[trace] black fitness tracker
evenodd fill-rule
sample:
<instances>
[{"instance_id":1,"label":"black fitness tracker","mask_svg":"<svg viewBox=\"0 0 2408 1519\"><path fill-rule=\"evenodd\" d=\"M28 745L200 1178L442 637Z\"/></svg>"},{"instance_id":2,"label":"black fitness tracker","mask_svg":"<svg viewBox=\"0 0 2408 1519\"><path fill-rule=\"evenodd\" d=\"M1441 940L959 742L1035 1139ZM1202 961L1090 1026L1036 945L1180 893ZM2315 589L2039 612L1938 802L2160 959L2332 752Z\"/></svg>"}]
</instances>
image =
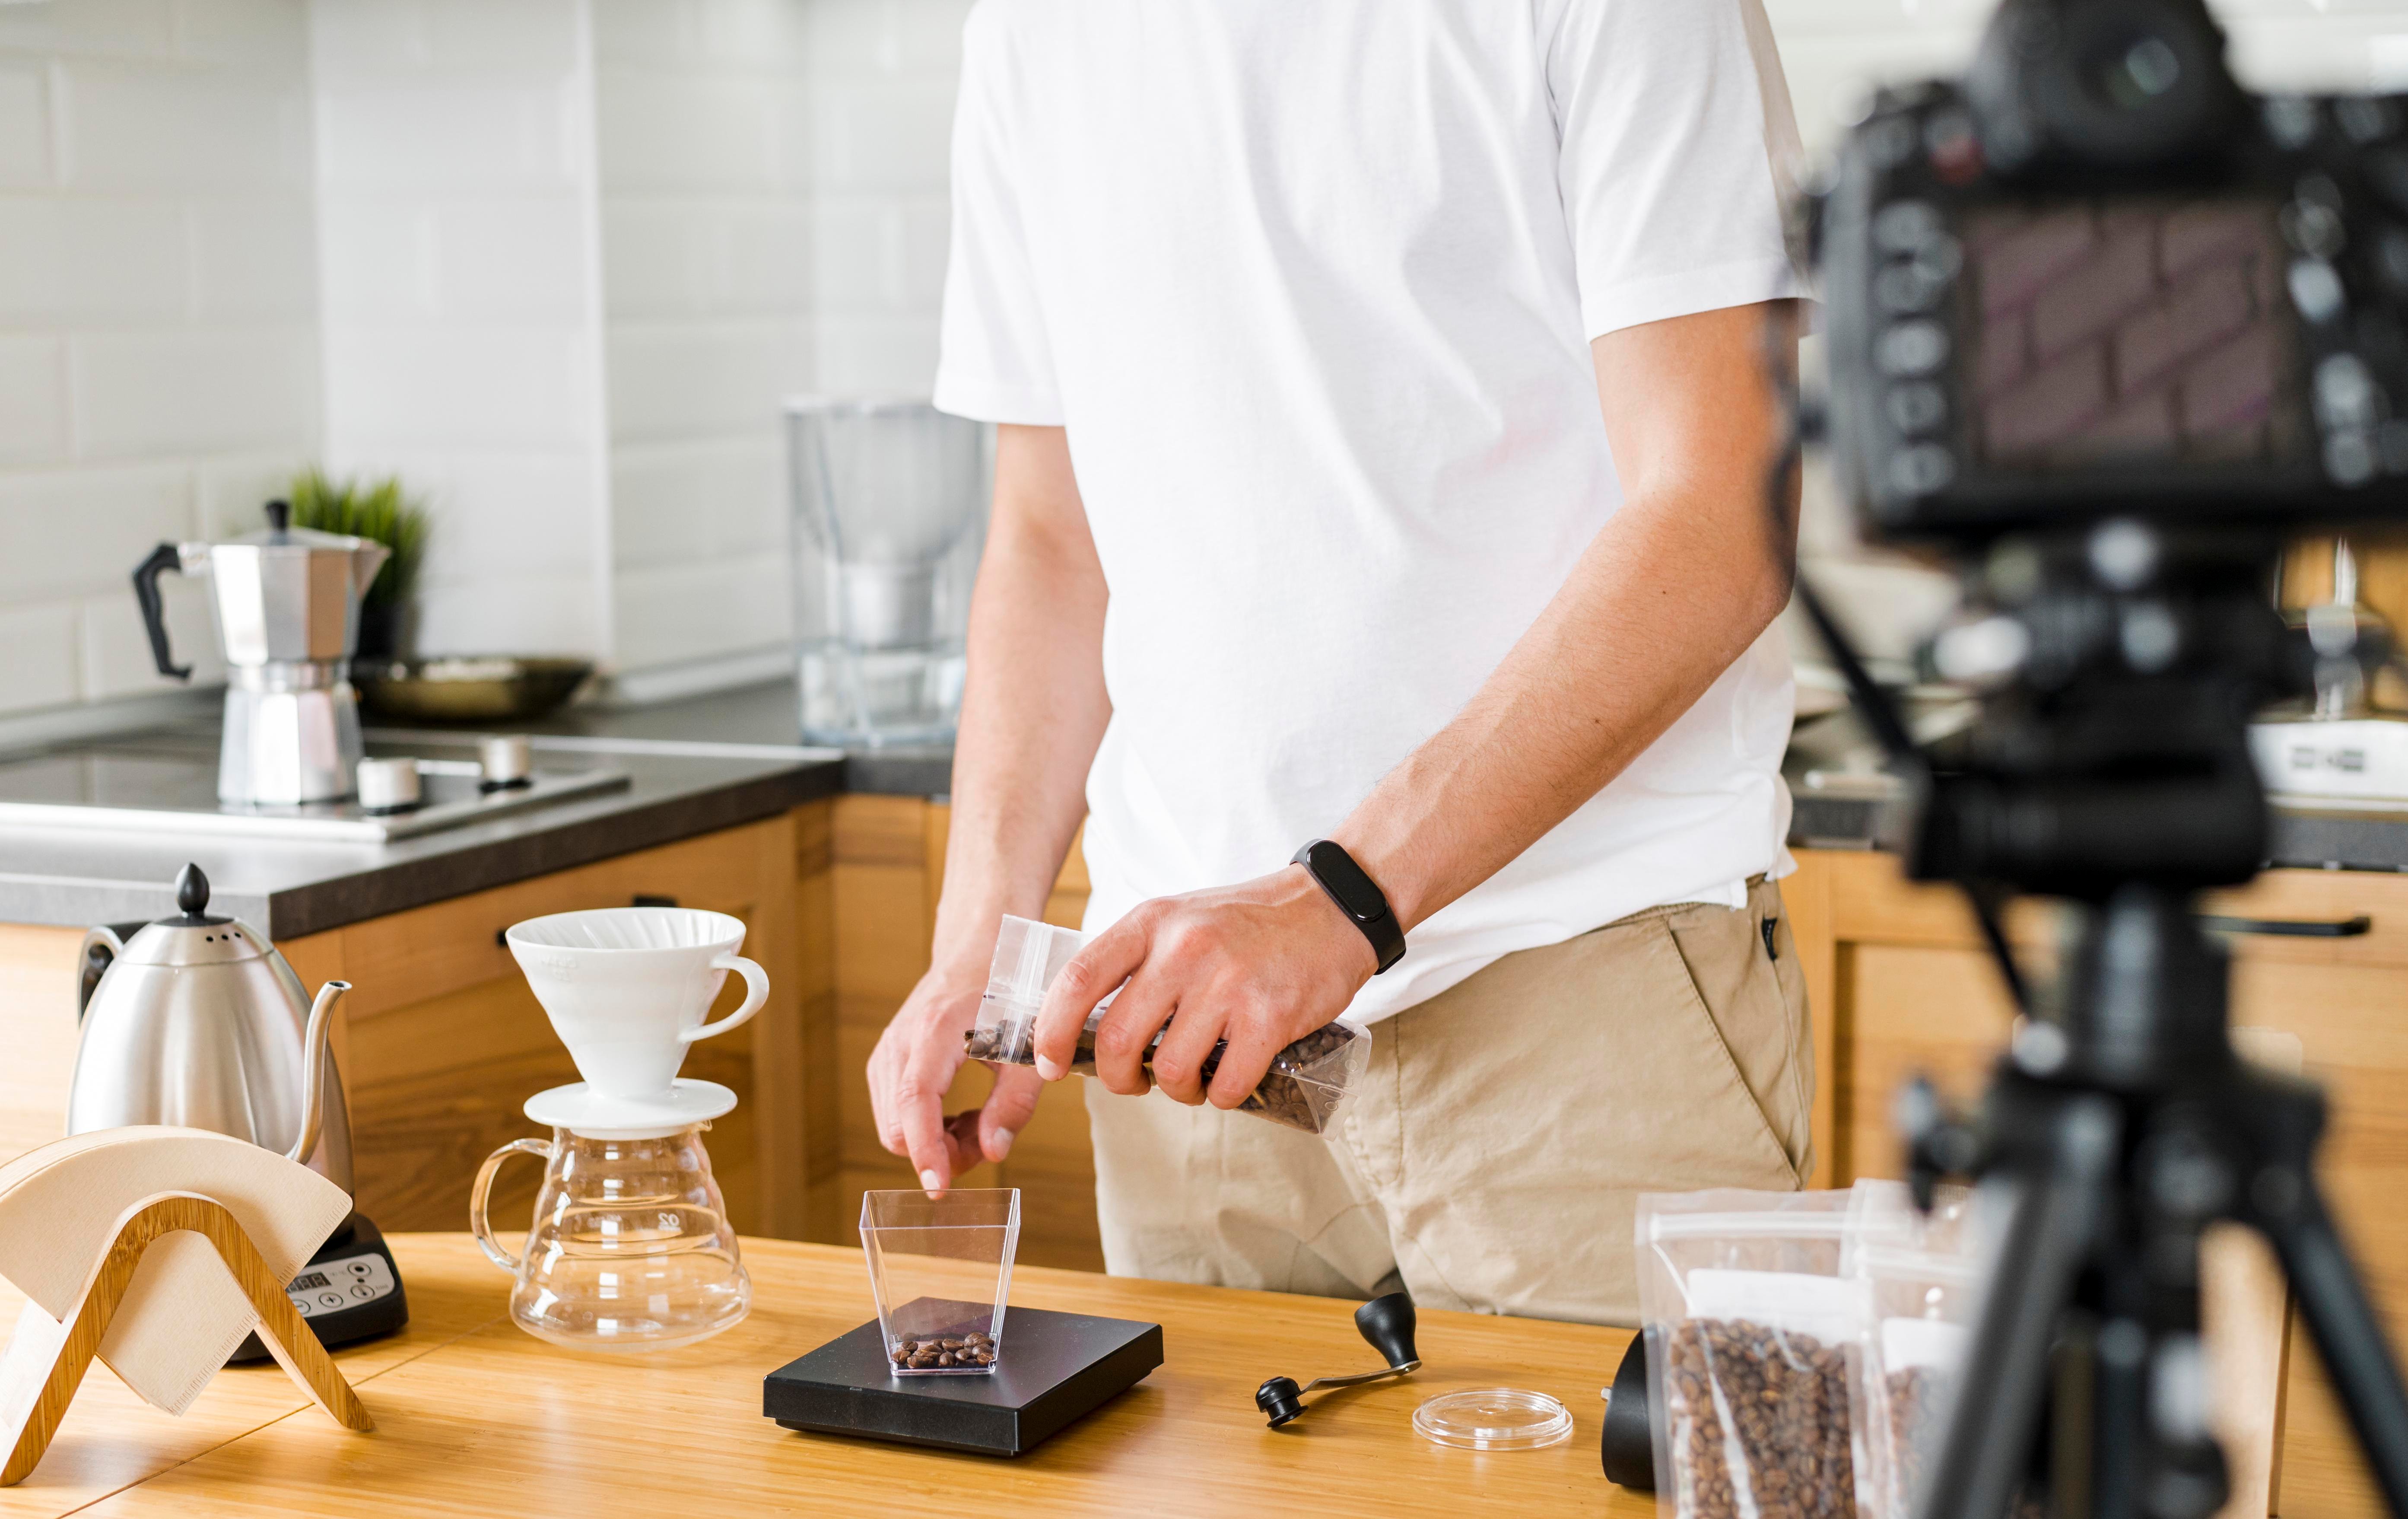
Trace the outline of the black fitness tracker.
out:
<instances>
[{"instance_id":1,"label":"black fitness tracker","mask_svg":"<svg viewBox=\"0 0 2408 1519\"><path fill-rule=\"evenodd\" d=\"M1402 958L1406 949L1405 936L1383 891L1340 844L1323 838L1307 843L1291 861L1304 867L1325 892L1369 941L1377 962L1376 974L1384 973Z\"/></svg>"}]
</instances>

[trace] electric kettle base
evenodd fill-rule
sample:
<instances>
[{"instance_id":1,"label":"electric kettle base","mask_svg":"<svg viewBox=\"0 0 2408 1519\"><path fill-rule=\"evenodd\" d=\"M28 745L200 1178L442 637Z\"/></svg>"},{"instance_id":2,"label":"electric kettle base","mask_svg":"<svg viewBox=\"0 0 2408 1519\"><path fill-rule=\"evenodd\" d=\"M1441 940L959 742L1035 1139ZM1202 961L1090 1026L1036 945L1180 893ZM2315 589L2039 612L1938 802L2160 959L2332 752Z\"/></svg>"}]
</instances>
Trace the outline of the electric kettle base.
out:
<instances>
[{"instance_id":1,"label":"electric kettle base","mask_svg":"<svg viewBox=\"0 0 2408 1519\"><path fill-rule=\"evenodd\" d=\"M357 1211L351 1213L287 1285L288 1297L324 1347L332 1349L396 1331L408 1322L406 1296L391 1251L375 1224ZM255 1333L247 1337L229 1358L230 1365L268 1359L269 1353Z\"/></svg>"}]
</instances>

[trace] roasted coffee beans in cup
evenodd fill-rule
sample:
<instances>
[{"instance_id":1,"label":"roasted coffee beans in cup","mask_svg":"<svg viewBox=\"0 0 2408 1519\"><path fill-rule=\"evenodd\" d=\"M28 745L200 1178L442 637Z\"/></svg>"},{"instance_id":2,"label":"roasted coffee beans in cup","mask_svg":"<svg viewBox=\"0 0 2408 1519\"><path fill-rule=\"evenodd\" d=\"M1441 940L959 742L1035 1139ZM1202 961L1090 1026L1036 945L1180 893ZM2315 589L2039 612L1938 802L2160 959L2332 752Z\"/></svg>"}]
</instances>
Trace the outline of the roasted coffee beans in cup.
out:
<instances>
[{"instance_id":1,"label":"roasted coffee beans in cup","mask_svg":"<svg viewBox=\"0 0 2408 1519\"><path fill-rule=\"evenodd\" d=\"M999 1350L992 1338L983 1333L973 1332L965 1334L900 1339L890 1348L889 1358L899 1370L982 1370L993 1366Z\"/></svg>"}]
</instances>

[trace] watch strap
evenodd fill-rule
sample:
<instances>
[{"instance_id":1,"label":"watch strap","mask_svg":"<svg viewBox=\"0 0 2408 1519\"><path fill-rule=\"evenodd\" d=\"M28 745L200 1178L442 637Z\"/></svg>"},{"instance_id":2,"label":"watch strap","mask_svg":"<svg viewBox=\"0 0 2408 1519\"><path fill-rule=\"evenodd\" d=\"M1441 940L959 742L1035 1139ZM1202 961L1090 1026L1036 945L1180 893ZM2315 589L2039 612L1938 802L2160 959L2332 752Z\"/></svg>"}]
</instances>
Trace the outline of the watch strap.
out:
<instances>
[{"instance_id":1,"label":"watch strap","mask_svg":"<svg viewBox=\"0 0 2408 1519\"><path fill-rule=\"evenodd\" d=\"M1306 843L1292 859L1292 862L1303 866L1320 888L1371 944L1377 963L1375 974L1384 973L1401 959L1406 949L1405 935L1382 890L1341 846L1326 838Z\"/></svg>"}]
</instances>

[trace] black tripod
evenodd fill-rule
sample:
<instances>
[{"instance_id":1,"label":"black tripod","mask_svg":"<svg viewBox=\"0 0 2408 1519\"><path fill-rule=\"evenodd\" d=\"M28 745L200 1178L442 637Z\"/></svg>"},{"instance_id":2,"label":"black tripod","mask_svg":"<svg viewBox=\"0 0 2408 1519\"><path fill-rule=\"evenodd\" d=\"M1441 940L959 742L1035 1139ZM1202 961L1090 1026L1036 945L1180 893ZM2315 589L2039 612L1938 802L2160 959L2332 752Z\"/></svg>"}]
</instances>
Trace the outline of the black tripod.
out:
<instances>
[{"instance_id":1,"label":"black tripod","mask_svg":"<svg viewBox=\"0 0 2408 1519\"><path fill-rule=\"evenodd\" d=\"M1912 874L1964 885L2027 1020L1971 1122L1946 1118L1925 1087L1903 1104L1920 1195L1943 1173L1974 1176L1997 1241L1956 1404L1917 1498L1917 1519L2002 1519L2039 1497L2057 1519L2205 1519L2228 1496L2227 1466L2207 1425L2208 1379L2200 1339L2200 1237L2219 1220L2253 1227L2272 1242L2393 1513L2408 1519L2408 1394L2313 1178L2326 1107L2316 1087L2243 1064L2229 1040L2227 958L2191 909L2197 890L2247 880L2265 856L2265 799L2246 751L2245 716L2285 682L2282 635L2262 598L2271 550L2225 546L2179 555L2152 537L2140 556L2128 536L2103 554L2098 533L2016 546L2015 602L1999 614L2020 628L2026 653L2000 679L1965 749L1938 769L1921 753L1811 590L1800 595L1877 735L1924 793ZM2016 890L2064 896L2085 905L2052 1008L2039 1009L2007 948L1998 908ZM2174 629L2183 656L2150 669L2121 634L2140 607Z\"/></svg>"}]
</instances>

